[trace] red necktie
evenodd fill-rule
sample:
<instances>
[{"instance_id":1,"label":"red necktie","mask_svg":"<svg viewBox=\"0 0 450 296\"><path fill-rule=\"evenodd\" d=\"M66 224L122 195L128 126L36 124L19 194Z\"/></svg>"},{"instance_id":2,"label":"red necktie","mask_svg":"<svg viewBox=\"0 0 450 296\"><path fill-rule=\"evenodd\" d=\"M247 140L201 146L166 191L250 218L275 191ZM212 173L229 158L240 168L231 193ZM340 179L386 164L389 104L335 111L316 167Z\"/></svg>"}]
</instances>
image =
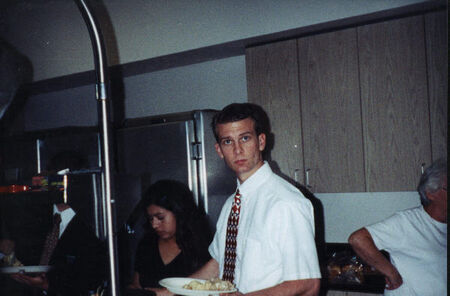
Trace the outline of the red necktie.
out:
<instances>
[{"instance_id":1,"label":"red necktie","mask_svg":"<svg viewBox=\"0 0 450 296\"><path fill-rule=\"evenodd\" d=\"M234 275L236 256L236 239L238 231L239 215L240 214L241 196L237 189L234 199L228 220L226 237L225 254L224 266L223 275L223 280L227 280L233 283L234 279Z\"/></svg>"},{"instance_id":2,"label":"red necktie","mask_svg":"<svg viewBox=\"0 0 450 296\"><path fill-rule=\"evenodd\" d=\"M53 218L53 227L51 231L47 235L45 243L43 252L41 256L40 263L40 265L48 265L51 256L54 249L55 249L59 236L59 230L61 221L61 217L60 214L55 214Z\"/></svg>"}]
</instances>

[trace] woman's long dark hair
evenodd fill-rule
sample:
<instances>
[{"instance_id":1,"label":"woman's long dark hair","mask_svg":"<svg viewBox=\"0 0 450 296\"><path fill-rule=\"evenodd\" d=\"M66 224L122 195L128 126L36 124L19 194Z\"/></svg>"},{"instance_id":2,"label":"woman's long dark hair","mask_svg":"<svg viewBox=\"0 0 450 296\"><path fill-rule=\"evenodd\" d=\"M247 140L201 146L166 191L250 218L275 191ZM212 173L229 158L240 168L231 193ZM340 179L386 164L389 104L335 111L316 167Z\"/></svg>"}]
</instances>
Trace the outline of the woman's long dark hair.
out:
<instances>
[{"instance_id":1,"label":"woman's long dark hair","mask_svg":"<svg viewBox=\"0 0 450 296\"><path fill-rule=\"evenodd\" d=\"M188 265L192 268L192 272L204 265L210 259L208 248L212 238L211 231L205 213L198 208L194 200L193 194L185 184L174 180L160 180L151 185L144 195L141 205L146 215L146 209L151 205L156 205L172 212L176 219L176 241L182 252L186 255L185 257L189 260ZM151 234L157 236L147 219L146 228Z\"/></svg>"}]
</instances>

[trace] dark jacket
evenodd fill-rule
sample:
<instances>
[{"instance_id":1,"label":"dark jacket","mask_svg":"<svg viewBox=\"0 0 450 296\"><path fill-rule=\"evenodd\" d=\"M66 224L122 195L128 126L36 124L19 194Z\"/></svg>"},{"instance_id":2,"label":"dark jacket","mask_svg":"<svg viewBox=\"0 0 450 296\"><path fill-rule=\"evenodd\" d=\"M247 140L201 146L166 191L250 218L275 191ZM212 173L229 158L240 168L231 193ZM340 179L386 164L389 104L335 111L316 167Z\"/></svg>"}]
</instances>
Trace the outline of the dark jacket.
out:
<instances>
[{"instance_id":1,"label":"dark jacket","mask_svg":"<svg viewBox=\"0 0 450 296\"><path fill-rule=\"evenodd\" d=\"M107 256L105 244L97 238L91 229L76 215L75 215L66 228L58 242L48 264L54 267L47 275L49 284L48 295L56 295L67 296L85 294L90 290L94 290L103 283L106 278L107 270Z\"/></svg>"}]
</instances>

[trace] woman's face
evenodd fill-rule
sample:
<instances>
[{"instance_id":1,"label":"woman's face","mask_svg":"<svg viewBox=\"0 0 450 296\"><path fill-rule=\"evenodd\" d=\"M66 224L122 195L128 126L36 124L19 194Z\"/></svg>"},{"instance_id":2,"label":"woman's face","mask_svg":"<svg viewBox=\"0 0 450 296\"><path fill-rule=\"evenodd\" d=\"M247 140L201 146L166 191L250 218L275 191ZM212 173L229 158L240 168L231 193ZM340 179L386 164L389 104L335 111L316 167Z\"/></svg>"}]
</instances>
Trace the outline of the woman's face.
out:
<instances>
[{"instance_id":1,"label":"woman's face","mask_svg":"<svg viewBox=\"0 0 450 296\"><path fill-rule=\"evenodd\" d=\"M167 240L171 239L175 239L176 231L176 218L174 214L170 211L162 207L155 205L150 205L147 209L147 214L150 224L155 231L161 240L162 239Z\"/></svg>"}]
</instances>

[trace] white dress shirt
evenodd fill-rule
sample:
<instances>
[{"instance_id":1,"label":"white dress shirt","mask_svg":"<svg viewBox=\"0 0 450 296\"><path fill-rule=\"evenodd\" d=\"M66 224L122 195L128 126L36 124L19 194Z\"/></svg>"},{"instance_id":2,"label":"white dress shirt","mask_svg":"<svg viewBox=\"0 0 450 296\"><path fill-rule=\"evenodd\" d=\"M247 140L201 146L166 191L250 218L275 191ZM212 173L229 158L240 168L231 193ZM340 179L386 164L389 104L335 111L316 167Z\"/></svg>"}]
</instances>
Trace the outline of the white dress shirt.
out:
<instances>
[{"instance_id":1,"label":"white dress shirt","mask_svg":"<svg viewBox=\"0 0 450 296\"><path fill-rule=\"evenodd\" d=\"M60 238L67 226L76 214L72 208L68 208L62 211L62 212L57 209L56 205L53 205L53 215L57 214L57 213L61 215L61 222L60 226L59 237L57 238Z\"/></svg>"},{"instance_id":2,"label":"white dress shirt","mask_svg":"<svg viewBox=\"0 0 450 296\"><path fill-rule=\"evenodd\" d=\"M241 196L241 207L237 239L235 277L235 283L240 292L246 293L274 286L288 280L319 278L321 277L314 237L314 219L313 208L310 201L304 197L298 189L272 172L267 162L243 183L238 185ZM224 252L228 217L234 197L234 193L227 200L223 207L217 223L216 233L209 249L211 255L219 264L221 278L222 276L224 261Z\"/></svg>"}]
</instances>

